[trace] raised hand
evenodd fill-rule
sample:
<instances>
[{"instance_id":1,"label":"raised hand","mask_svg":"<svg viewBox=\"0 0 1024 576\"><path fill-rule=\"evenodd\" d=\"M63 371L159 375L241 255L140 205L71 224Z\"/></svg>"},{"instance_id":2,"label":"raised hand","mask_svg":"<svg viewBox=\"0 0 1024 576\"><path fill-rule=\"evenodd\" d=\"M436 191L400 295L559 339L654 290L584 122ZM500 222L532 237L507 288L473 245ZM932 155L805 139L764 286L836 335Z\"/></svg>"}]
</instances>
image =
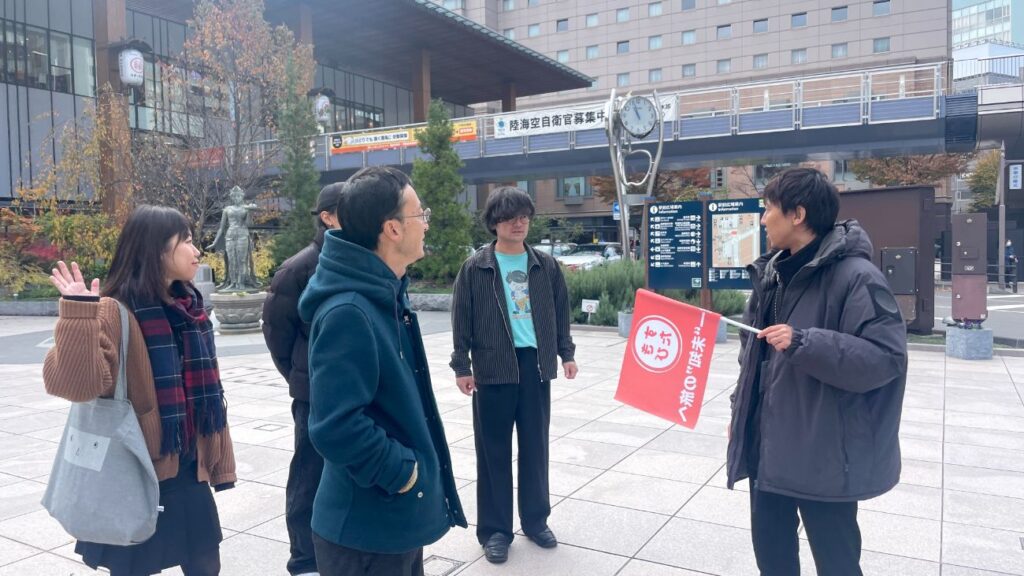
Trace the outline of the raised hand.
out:
<instances>
[{"instance_id":1,"label":"raised hand","mask_svg":"<svg viewBox=\"0 0 1024 576\"><path fill-rule=\"evenodd\" d=\"M86 285L80 270L76 262L72 262L70 271L64 261L58 261L58 268L53 268L51 276L49 278L51 282L63 296L100 296L100 292L99 279L93 279L89 286Z\"/></svg>"}]
</instances>

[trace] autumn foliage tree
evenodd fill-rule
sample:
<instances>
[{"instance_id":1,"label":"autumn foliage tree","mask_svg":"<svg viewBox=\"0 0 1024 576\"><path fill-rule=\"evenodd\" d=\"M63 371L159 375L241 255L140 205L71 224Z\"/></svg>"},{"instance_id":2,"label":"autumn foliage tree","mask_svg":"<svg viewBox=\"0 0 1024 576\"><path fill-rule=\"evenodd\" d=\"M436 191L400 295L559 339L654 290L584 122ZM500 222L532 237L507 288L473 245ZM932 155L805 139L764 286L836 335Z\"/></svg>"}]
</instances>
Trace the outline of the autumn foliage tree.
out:
<instances>
[{"instance_id":1,"label":"autumn foliage tree","mask_svg":"<svg viewBox=\"0 0 1024 576\"><path fill-rule=\"evenodd\" d=\"M710 170L706 168L661 171L657 173L652 193L656 201L663 202L692 200L697 198L698 192L710 188ZM617 201L617 194L615 181L613 176L595 176L590 179L593 194L607 204ZM629 174L629 181L639 181L644 175L637 173ZM630 190L630 193L647 193L645 189Z\"/></svg>"},{"instance_id":2,"label":"autumn foliage tree","mask_svg":"<svg viewBox=\"0 0 1024 576\"><path fill-rule=\"evenodd\" d=\"M971 211L979 211L994 207L996 200L996 192L1001 161L1001 152L997 150L991 150L980 155L974 165L968 178L968 182L973 198Z\"/></svg>"},{"instance_id":3,"label":"autumn foliage tree","mask_svg":"<svg viewBox=\"0 0 1024 576\"><path fill-rule=\"evenodd\" d=\"M852 162L851 168L858 180L881 186L934 185L949 177L963 172L972 158L971 154L928 154L930 155L901 156L865 159Z\"/></svg>"},{"instance_id":4,"label":"autumn foliage tree","mask_svg":"<svg viewBox=\"0 0 1024 576\"><path fill-rule=\"evenodd\" d=\"M164 86L159 109L165 111L161 133L150 133L143 137L150 144L166 144L174 153L167 152L147 163L153 170L168 173L168 184L163 187L146 187L140 191L146 201L175 205L189 216L198 229L227 204L227 191L237 185L249 192L269 189L268 169L282 162L283 142L276 137L280 107L290 89L304 93L311 87L314 69L311 46L297 43L291 30L283 25L273 27L263 18L264 4L263 0L198 0L189 24L190 32L181 55L160 67ZM296 64L291 75L287 69L289 61Z\"/></svg>"}]
</instances>

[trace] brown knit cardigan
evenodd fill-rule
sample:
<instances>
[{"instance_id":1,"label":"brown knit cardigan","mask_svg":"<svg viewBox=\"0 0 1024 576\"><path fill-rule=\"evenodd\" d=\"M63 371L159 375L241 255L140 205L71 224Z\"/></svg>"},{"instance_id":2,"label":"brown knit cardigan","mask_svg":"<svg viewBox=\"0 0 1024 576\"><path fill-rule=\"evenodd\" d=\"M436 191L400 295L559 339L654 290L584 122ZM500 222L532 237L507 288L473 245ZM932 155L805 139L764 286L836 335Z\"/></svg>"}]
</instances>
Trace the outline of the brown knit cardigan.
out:
<instances>
[{"instance_id":1,"label":"brown knit cardigan","mask_svg":"<svg viewBox=\"0 0 1024 576\"><path fill-rule=\"evenodd\" d=\"M59 303L59 318L54 331L54 344L44 360L43 379L47 393L75 402L88 401L100 396L109 397L113 395L118 367L121 332L120 312L115 300L105 297L96 302L61 299ZM175 477L178 472L178 454L160 455L161 424L151 366L145 341L137 320L130 312L130 333L127 370L128 397L135 411L159 480ZM197 437L197 451L198 479L217 486L236 482L235 462L229 430L226 424L223 430L212 435Z\"/></svg>"}]
</instances>

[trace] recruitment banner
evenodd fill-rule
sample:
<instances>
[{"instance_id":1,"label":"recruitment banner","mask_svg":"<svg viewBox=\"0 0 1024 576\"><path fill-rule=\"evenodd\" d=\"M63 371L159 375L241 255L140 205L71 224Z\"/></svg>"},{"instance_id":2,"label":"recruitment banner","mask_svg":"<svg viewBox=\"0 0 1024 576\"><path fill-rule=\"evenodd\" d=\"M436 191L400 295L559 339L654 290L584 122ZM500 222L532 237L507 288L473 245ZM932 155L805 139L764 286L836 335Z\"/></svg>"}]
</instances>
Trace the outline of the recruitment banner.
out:
<instances>
[{"instance_id":1,"label":"recruitment banner","mask_svg":"<svg viewBox=\"0 0 1024 576\"><path fill-rule=\"evenodd\" d=\"M499 115L494 118L494 137L498 139L592 129L603 129L605 125L605 103L553 109L540 109ZM672 96L658 97L661 102L664 121L674 121L677 116L676 97Z\"/></svg>"},{"instance_id":2,"label":"recruitment banner","mask_svg":"<svg viewBox=\"0 0 1024 576\"><path fill-rule=\"evenodd\" d=\"M703 309L685 304L640 288L636 293L631 334L625 352L615 399L649 413L692 429L696 426L700 413L718 328L720 315Z\"/></svg>"},{"instance_id":3,"label":"recruitment banner","mask_svg":"<svg viewBox=\"0 0 1024 576\"><path fill-rule=\"evenodd\" d=\"M384 150L417 146L416 134L427 127L421 126L396 129L385 129L351 133L338 134L332 137L330 146L331 154L340 154L376 150ZM452 122L453 131L452 142L476 141L477 137L477 123L474 119Z\"/></svg>"}]
</instances>

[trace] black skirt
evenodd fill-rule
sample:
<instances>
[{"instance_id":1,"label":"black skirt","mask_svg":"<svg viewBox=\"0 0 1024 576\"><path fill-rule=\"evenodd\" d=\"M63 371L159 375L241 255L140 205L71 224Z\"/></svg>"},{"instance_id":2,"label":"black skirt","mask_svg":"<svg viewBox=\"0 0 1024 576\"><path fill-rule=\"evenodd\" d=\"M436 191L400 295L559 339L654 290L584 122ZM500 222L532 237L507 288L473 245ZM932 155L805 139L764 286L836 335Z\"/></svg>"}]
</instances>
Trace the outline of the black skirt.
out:
<instances>
[{"instance_id":1,"label":"black skirt","mask_svg":"<svg viewBox=\"0 0 1024 576\"><path fill-rule=\"evenodd\" d=\"M155 533L150 539L140 544L129 546L117 546L80 541L76 544L75 552L81 555L84 563L92 568L107 567L113 576L138 576L156 574L165 569L187 563L190 558L206 553L218 547L223 538L216 506L210 486L205 482L198 482L196 461L180 467L178 476L160 482L160 503L165 509L159 514Z\"/></svg>"}]
</instances>

